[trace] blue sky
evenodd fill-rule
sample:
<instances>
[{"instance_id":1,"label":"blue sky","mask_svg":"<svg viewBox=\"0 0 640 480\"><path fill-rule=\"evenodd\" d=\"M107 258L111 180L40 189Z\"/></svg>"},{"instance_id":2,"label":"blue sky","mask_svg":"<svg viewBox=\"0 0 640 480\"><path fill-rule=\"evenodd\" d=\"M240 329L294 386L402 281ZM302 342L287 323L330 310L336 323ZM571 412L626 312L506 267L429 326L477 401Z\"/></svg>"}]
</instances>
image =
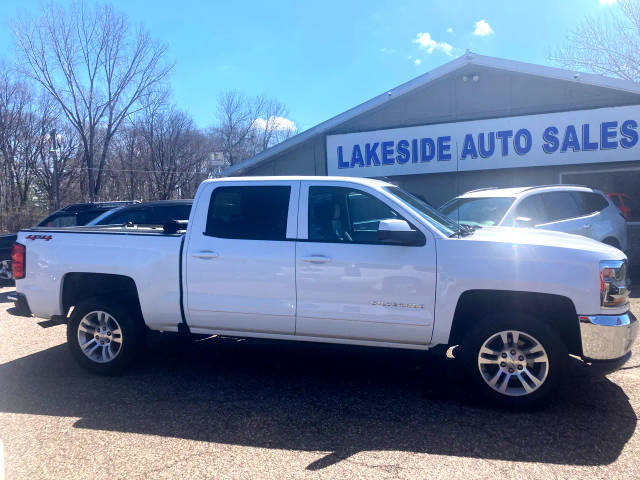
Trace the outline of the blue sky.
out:
<instances>
[{"instance_id":1,"label":"blue sky","mask_svg":"<svg viewBox=\"0 0 640 480\"><path fill-rule=\"evenodd\" d=\"M468 48L477 53L548 65L545 50L561 43L568 32L586 15L600 15L616 0L425 0L391 1L361 0L283 1L153 0L112 0L113 4L135 23L142 23L154 37L168 44L170 57L177 61L171 83L175 101L203 127L213 123L217 94L225 89L236 89L249 94L265 94L283 101L289 107L291 119L303 130L344 111L460 55ZM14 52L10 23L18 11L36 12L41 0L0 0L0 55L12 59Z\"/></svg>"}]
</instances>

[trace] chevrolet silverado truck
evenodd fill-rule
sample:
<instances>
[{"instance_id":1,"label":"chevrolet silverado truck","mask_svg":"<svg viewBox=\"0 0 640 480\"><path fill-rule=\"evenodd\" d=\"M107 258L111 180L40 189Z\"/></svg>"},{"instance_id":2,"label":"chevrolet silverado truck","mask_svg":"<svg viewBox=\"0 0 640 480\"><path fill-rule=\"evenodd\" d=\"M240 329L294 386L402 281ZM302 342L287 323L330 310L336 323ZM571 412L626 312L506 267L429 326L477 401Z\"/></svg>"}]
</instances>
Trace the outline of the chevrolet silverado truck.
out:
<instances>
[{"instance_id":1,"label":"chevrolet silverado truck","mask_svg":"<svg viewBox=\"0 0 640 480\"><path fill-rule=\"evenodd\" d=\"M436 351L442 353L453 345L475 388L498 404L517 407L537 403L552 391L566 371L570 353L607 372L627 361L639 327L629 308L626 256L620 250L585 237L551 231L504 227L473 228L459 224L397 186L379 180L330 177L255 177L206 180L198 189L188 223L170 222L162 230L133 226L38 228L21 231L12 253L17 303L36 317L55 318L67 323L67 340L72 354L83 367L101 375L121 372L141 350L147 330L176 332L185 337L219 334L231 336L336 343Z\"/></svg>"}]
</instances>

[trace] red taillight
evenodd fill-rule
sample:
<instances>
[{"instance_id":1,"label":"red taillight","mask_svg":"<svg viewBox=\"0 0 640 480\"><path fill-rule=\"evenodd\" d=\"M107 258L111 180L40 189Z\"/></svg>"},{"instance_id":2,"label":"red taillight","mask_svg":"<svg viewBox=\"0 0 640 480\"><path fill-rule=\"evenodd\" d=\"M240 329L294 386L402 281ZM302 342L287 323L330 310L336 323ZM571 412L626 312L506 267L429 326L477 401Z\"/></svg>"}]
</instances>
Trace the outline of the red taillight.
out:
<instances>
[{"instance_id":1,"label":"red taillight","mask_svg":"<svg viewBox=\"0 0 640 480\"><path fill-rule=\"evenodd\" d=\"M15 243L12 248L11 254L12 266L12 274L14 279L21 279L25 277L26 265L26 249L24 245L17 243Z\"/></svg>"}]
</instances>

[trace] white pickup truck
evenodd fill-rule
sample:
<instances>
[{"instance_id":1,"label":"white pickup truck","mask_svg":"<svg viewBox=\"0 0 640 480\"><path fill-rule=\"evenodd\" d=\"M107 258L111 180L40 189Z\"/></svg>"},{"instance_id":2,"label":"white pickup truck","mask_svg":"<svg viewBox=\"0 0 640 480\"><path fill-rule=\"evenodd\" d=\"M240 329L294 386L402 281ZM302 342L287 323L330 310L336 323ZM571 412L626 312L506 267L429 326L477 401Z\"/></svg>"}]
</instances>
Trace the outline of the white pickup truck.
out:
<instances>
[{"instance_id":1,"label":"white pickup truck","mask_svg":"<svg viewBox=\"0 0 640 480\"><path fill-rule=\"evenodd\" d=\"M500 404L525 407L545 397L559 382L571 353L611 371L628 359L639 326L629 310L626 257L620 250L587 238L557 232L505 227L464 228L397 186L379 180L324 177L253 177L207 180L199 187L185 232L177 221L160 229L121 227L36 228L20 232L12 254L18 306L36 316L67 321L67 341L76 360L93 372L110 374L122 370L136 357L146 330L177 332L185 336L211 334L443 351L455 345L475 387Z\"/></svg>"}]
</instances>

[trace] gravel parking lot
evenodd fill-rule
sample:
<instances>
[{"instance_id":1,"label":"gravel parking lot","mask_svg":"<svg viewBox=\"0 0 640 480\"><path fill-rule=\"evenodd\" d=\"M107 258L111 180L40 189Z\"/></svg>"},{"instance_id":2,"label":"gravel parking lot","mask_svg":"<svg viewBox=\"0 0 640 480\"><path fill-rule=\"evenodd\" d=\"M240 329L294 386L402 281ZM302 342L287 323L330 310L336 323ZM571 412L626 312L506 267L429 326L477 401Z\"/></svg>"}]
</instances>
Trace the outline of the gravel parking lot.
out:
<instances>
[{"instance_id":1,"label":"gravel parking lot","mask_svg":"<svg viewBox=\"0 0 640 480\"><path fill-rule=\"evenodd\" d=\"M428 358L423 353L339 346L213 338L199 342L182 352L166 337L153 338L143 359L123 377L103 378L84 373L71 359L65 343L65 327L36 319L16 316L7 297L11 287L0 289L0 439L3 444L6 479L61 478L332 478L480 478L487 477L560 478L637 478L640 465L640 435L636 434L637 413L640 407L640 348L624 369L605 378L592 379L578 360L574 361L569 377L547 409L532 413L505 412L485 406L466 391L454 360ZM634 299L634 312L640 315L640 299Z\"/></svg>"}]
</instances>

